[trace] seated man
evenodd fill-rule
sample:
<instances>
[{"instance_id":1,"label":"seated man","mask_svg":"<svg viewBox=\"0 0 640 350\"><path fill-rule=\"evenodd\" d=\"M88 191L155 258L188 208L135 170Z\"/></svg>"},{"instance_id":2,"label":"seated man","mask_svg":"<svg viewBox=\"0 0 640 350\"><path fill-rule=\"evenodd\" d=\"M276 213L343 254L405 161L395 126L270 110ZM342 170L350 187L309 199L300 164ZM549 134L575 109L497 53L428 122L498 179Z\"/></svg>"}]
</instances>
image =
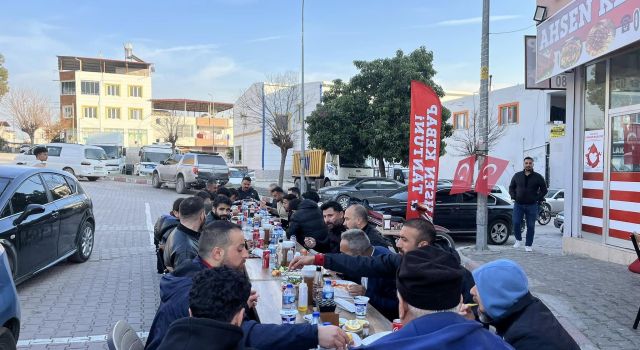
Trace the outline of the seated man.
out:
<instances>
[{"instance_id":1,"label":"seated man","mask_svg":"<svg viewBox=\"0 0 640 350\"><path fill-rule=\"evenodd\" d=\"M328 229L328 239L324 242L316 242L314 238L308 237L305 238L305 245L309 248L332 253L340 253L340 242L342 233L348 229L344 225L344 211L341 205L337 202L333 201L328 201L330 202L323 203L321 207L324 222ZM320 248L315 248L317 244Z\"/></svg>"},{"instance_id":2,"label":"seated man","mask_svg":"<svg viewBox=\"0 0 640 350\"><path fill-rule=\"evenodd\" d=\"M386 240L376 228L368 222L368 213L366 207L356 204L348 207L345 212L344 217L344 224L349 229L359 229L365 232L373 245L378 246L387 247L392 246L392 243Z\"/></svg>"},{"instance_id":3,"label":"seated man","mask_svg":"<svg viewBox=\"0 0 640 350\"><path fill-rule=\"evenodd\" d=\"M212 205L212 210L206 215L205 225L218 220L229 220L230 218L232 202L227 196L223 195L217 195Z\"/></svg>"},{"instance_id":4,"label":"seated man","mask_svg":"<svg viewBox=\"0 0 640 350\"><path fill-rule=\"evenodd\" d=\"M212 178L209 178L207 181L205 189L212 197L215 196L219 188L220 188L217 180Z\"/></svg>"},{"instance_id":5,"label":"seated man","mask_svg":"<svg viewBox=\"0 0 640 350\"><path fill-rule=\"evenodd\" d=\"M211 194L207 191L203 190L196 192L196 196L202 198L204 203L204 205L205 213L209 213L211 211L212 207L212 198Z\"/></svg>"},{"instance_id":6,"label":"seated man","mask_svg":"<svg viewBox=\"0 0 640 350\"><path fill-rule=\"evenodd\" d=\"M251 182L252 182L251 178L247 176L248 177L244 177L241 183L241 187L237 188L238 194L238 200L252 199L256 201L260 201L260 198L258 193L255 189L251 187Z\"/></svg>"},{"instance_id":7,"label":"seated man","mask_svg":"<svg viewBox=\"0 0 640 350\"><path fill-rule=\"evenodd\" d=\"M233 188L229 188L229 197L233 203L239 200L238 197L239 195L237 189Z\"/></svg>"},{"instance_id":8,"label":"seated man","mask_svg":"<svg viewBox=\"0 0 640 350\"><path fill-rule=\"evenodd\" d=\"M399 302L399 314L403 327L399 330L381 338L366 348L374 350L379 349L428 350L432 349L465 350L469 349L506 350L512 348L496 335L485 329L478 322L466 319L458 314L462 301L460 293L464 271L454 256L440 249L427 245L407 253L401 263L396 280ZM538 331L533 327L532 332Z\"/></svg>"},{"instance_id":9,"label":"seated man","mask_svg":"<svg viewBox=\"0 0 640 350\"><path fill-rule=\"evenodd\" d=\"M287 231L287 239L295 235L299 244L304 246L305 242L304 243L305 238L311 237L317 242L328 242L328 231L323 219L322 213L316 202L310 199L304 199L299 204L297 210L290 216L289 225ZM328 251L328 245L322 244L324 245L318 245L313 249L323 252ZM290 210L292 205L297 200L294 200L289 203Z\"/></svg>"},{"instance_id":10,"label":"seated man","mask_svg":"<svg viewBox=\"0 0 640 350\"><path fill-rule=\"evenodd\" d=\"M212 350L245 349L243 342L243 332L240 326L243 320L246 303L250 295L251 289L250 283L243 273L228 267L223 266L202 271L196 274L193 279L193 284L189 293L189 317L178 319L171 324L159 348L160 350L187 349L208 349Z\"/></svg>"},{"instance_id":11,"label":"seated man","mask_svg":"<svg viewBox=\"0 0 640 350\"><path fill-rule=\"evenodd\" d=\"M271 203L263 202L261 203L263 207L267 209L271 215L278 217L281 219L288 219L288 214L284 206L283 200L284 196L284 191L280 186L275 186L270 193L273 200Z\"/></svg>"},{"instance_id":12,"label":"seated man","mask_svg":"<svg viewBox=\"0 0 640 350\"><path fill-rule=\"evenodd\" d=\"M203 225L205 220L204 201L199 197L194 196L184 199L179 207L180 217L180 223L169 235L166 241L164 252L164 263L168 270L171 271L178 267L181 263L190 261L197 255L198 247L199 232Z\"/></svg>"},{"instance_id":13,"label":"seated man","mask_svg":"<svg viewBox=\"0 0 640 350\"><path fill-rule=\"evenodd\" d=\"M223 195L229 198L231 198L231 192L229 188L223 187L219 187L218 190L211 196L215 199L219 195Z\"/></svg>"},{"instance_id":14,"label":"seated man","mask_svg":"<svg viewBox=\"0 0 640 350\"><path fill-rule=\"evenodd\" d=\"M478 306L481 321L495 327L497 334L518 350L527 350L550 349L576 350L581 349L542 301L529 293L527 275L520 266L511 260L500 259L481 266L472 272L476 285L470 290Z\"/></svg>"},{"instance_id":15,"label":"seated man","mask_svg":"<svg viewBox=\"0 0 640 350\"><path fill-rule=\"evenodd\" d=\"M157 264L157 269L158 273L164 273L166 268L164 264L164 259L163 255L165 242L164 235L175 228L179 223L179 207L184 198L178 198L173 202L172 211L168 214L163 214L156 222L154 226L154 245L156 246Z\"/></svg>"},{"instance_id":16,"label":"seated man","mask_svg":"<svg viewBox=\"0 0 640 350\"><path fill-rule=\"evenodd\" d=\"M294 186L295 187L292 187L288 188L288 194L293 194L296 198L300 198L301 197L301 193L299 188Z\"/></svg>"},{"instance_id":17,"label":"seated man","mask_svg":"<svg viewBox=\"0 0 640 350\"><path fill-rule=\"evenodd\" d=\"M374 278L360 277L361 283L348 286L349 295L356 296L364 295L370 298L369 303L390 320L395 320L398 316L398 300L396 294L395 280L392 278ZM354 229L350 229L341 234L340 250L342 253L351 256L367 256L365 257L393 254L389 249L378 246L372 246L366 234L362 230Z\"/></svg>"},{"instance_id":18,"label":"seated man","mask_svg":"<svg viewBox=\"0 0 640 350\"><path fill-rule=\"evenodd\" d=\"M314 201L316 203L318 203L320 200L319 194L316 191L312 190L308 190L308 191L302 194L302 199L306 199Z\"/></svg>"},{"instance_id":19,"label":"seated man","mask_svg":"<svg viewBox=\"0 0 640 350\"><path fill-rule=\"evenodd\" d=\"M172 273L163 276L160 283L160 292L161 302L152 324L147 340L146 350L157 350L171 323L181 318L189 316L189 309L188 296L191 288L194 275L201 271L221 266L225 266L237 269L242 269L248 256L241 227L228 221L216 221L204 227L200 238L198 256ZM243 344L248 347L252 347L260 349L286 349L290 350L315 348L318 344L327 348L342 347L347 343L346 333L336 326L318 327L310 324L280 325L260 324L254 321L244 320L241 326L244 333ZM252 295L247 302L248 306L254 307L257 300L256 295Z\"/></svg>"}]
</instances>

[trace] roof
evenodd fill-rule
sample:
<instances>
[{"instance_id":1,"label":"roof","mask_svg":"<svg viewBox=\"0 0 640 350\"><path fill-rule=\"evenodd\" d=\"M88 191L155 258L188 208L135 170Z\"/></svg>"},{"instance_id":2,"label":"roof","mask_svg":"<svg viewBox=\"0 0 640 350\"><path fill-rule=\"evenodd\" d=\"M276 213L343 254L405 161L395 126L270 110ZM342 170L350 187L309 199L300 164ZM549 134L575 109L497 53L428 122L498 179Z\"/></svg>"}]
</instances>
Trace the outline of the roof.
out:
<instances>
[{"instance_id":1,"label":"roof","mask_svg":"<svg viewBox=\"0 0 640 350\"><path fill-rule=\"evenodd\" d=\"M18 177L22 175L28 175L33 173L44 172L42 171L60 173L60 171L54 169L48 168L40 168L21 165L0 165L0 177L13 179Z\"/></svg>"},{"instance_id":2,"label":"roof","mask_svg":"<svg viewBox=\"0 0 640 350\"><path fill-rule=\"evenodd\" d=\"M101 72L103 67L106 73L115 73L115 67L125 67L135 69L147 69L151 67L152 63L146 62L141 62L126 60L118 60L101 58L97 58L73 56L57 56L58 60L58 69L61 71L76 71L80 70L80 60L83 64L83 71L94 71Z\"/></svg>"},{"instance_id":3,"label":"roof","mask_svg":"<svg viewBox=\"0 0 640 350\"><path fill-rule=\"evenodd\" d=\"M193 112L208 113L211 111L212 106L214 106L216 112L221 112L233 108L234 104L220 102L199 100L185 99L151 99L152 103L153 109L158 110L183 111Z\"/></svg>"}]
</instances>

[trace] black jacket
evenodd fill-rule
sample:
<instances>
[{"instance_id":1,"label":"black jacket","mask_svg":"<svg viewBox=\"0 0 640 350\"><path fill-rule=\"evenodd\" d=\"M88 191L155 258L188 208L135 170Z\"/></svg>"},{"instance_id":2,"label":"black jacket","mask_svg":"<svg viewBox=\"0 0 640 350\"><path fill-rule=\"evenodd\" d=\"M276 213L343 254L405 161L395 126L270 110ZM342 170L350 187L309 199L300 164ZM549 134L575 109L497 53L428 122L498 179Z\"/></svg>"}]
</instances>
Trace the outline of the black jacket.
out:
<instances>
[{"instance_id":1,"label":"black jacket","mask_svg":"<svg viewBox=\"0 0 640 350\"><path fill-rule=\"evenodd\" d=\"M320 252L324 252L328 251L328 230L324 222L322 212L315 201L307 199L301 201L297 211L291 216L287 233L287 237L289 238L293 235L295 235L298 242L304 247L304 237L311 237L315 239L317 244L314 249Z\"/></svg>"},{"instance_id":2,"label":"black jacket","mask_svg":"<svg viewBox=\"0 0 640 350\"><path fill-rule=\"evenodd\" d=\"M512 199L518 204L534 204L543 201L547 192L547 186L545 180L539 173L533 172L527 176L523 171L515 173L509 186L509 193Z\"/></svg>"},{"instance_id":3,"label":"black jacket","mask_svg":"<svg viewBox=\"0 0 640 350\"><path fill-rule=\"evenodd\" d=\"M158 350L198 349L219 350L247 350L242 341L243 337L243 333L241 328L237 326L210 319L190 317L175 320L171 325Z\"/></svg>"},{"instance_id":4,"label":"black jacket","mask_svg":"<svg viewBox=\"0 0 640 350\"><path fill-rule=\"evenodd\" d=\"M369 224L367 224L362 230L366 233L372 245L377 246L387 247L392 245L392 243L391 242L386 240L382 235L373 225Z\"/></svg>"},{"instance_id":5,"label":"black jacket","mask_svg":"<svg viewBox=\"0 0 640 350\"><path fill-rule=\"evenodd\" d=\"M580 348L573 338L570 336L551 312L539 299L528 293L510 308L500 320L490 322L496 329L497 334L517 350L579 350Z\"/></svg>"},{"instance_id":6,"label":"black jacket","mask_svg":"<svg viewBox=\"0 0 640 350\"><path fill-rule=\"evenodd\" d=\"M242 186L237 189L238 193L237 200L252 199L257 200L255 201L260 201L260 198L258 192L252 187L249 188L246 192L242 190Z\"/></svg>"},{"instance_id":7,"label":"black jacket","mask_svg":"<svg viewBox=\"0 0 640 350\"><path fill-rule=\"evenodd\" d=\"M162 238L167 231L174 228L179 224L179 219L169 214L164 214L157 220L154 226L154 243L156 247L161 243L165 244Z\"/></svg>"},{"instance_id":8,"label":"black jacket","mask_svg":"<svg viewBox=\"0 0 640 350\"><path fill-rule=\"evenodd\" d=\"M401 254L395 254L379 255L370 257L354 256L349 256L345 254L331 254L324 254L324 267L331 270L341 273L346 274L351 278L356 278L366 277L395 279L403 257ZM474 303L470 290L475 284L471 272L465 268L463 279L461 294L463 294L463 303ZM456 250L446 245L435 242L434 245L454 255L459 262L460 258Z\"/></svg>"},{"instance_id":9,"label":"black jacket","mask_svg":"<svg viewBox=\"0 0 640 350\"><path fill-rule=\"evenodd\" d=\"M199 232L194 231L180 224L179 224L168 237L164 250L164 260L165 266L175 269L184 262L189 262L198 255L198 246Z\"/></svg>"},{"instance_id":10,"label":"black jacket","mask_svg":"<svg viewBox=\"0 0 640 350\"><path fill-rule=\"evenodd\" d=\"M328 243L329 247L327 252L334 253L340 253L340 248L341 234L348 229L342 224L338 226L334 226L334 228L328 231Z\"/></svg>"}]
</instances>

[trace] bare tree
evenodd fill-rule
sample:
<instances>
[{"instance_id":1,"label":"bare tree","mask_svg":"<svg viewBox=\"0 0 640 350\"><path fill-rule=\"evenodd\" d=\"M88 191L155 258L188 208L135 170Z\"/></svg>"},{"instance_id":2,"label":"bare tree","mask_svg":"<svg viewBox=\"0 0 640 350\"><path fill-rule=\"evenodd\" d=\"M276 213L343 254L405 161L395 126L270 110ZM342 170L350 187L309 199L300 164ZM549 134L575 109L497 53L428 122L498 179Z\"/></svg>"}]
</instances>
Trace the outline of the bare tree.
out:
<instances>
[{"instance_id":1,"label":"bare tree","mask_svg":"<svg viewBox=\"0 0 640 350\"><path fill-rule=\"evenodd\" d=\"M31 144L34 145L35 141L35 134L38 129L44 127L51 119L52 111L46 98L32 90L20 89L13 89L4 97L2 107L8 115L12 116L15 125L29 136Z\"/></svg>"},{"instance_id":2,"label":"bare tree","mask_svg":"<svg viewBox=\"0 0 640 350\"><path fill-rule=\"evenodd\" d=\"M299 119L301 92L297 73L292 72L267 76L267 82L255 85L241 96L236 105L241 116L251 124L264 126L271 143L279 148L281 157L278 182L281 187L283 183L284 171L288 150L293 148L300 129L293 127L294 121Z\"/></svg>"},{"instance_id":3,"label":"bare tree","mask_svg":"<svg viewBox=\"0 0 640 350\"><path fill-rule=\"evenodd\" d=\"M42 128L43 134L44 139L49 142L53 142L62 141L61 134L65 129L65 127L59 119L58 121L48 120Z\"/></svg>"},{"instance_id":4,"label":"bare tree","mask_svg":"<svg viewBox=\"0 0 640 350\"><path fill-rule=\"evenodd\" d=\"M448 147L453 150L453 154L457 156L467 157L473 155L475 155L478 148L480 138L479 121L479 113L475 109L469 121L468 128L455 130L450 139L454 142L449 143ZM505 127L499 123L497 118L490 114L488 124L488 142L487 146L489 151L495 148L495 147L506 131Z\"/></svg>"},{"instance_id":5,"label":"bare tree","mask_svg":"<svg viewBox=\"0 0 640 350\"><path fill-rule=\"evenodd\" d=\"M159 136L163 138L165 142L170 142L172 149L175 149L181 131L186 124L186 117L178 114L176 111L169 112L165 111L154 111L156 118L153 124L154 129L158 132Z\"/></svg>"}]
</instances>

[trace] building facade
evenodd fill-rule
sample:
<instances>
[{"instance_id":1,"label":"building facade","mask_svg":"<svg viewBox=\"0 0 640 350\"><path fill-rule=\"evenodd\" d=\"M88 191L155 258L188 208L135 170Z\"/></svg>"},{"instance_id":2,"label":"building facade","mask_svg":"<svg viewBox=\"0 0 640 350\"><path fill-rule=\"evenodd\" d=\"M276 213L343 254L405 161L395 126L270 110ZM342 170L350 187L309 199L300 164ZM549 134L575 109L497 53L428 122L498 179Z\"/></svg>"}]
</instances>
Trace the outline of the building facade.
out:
<instances>
[{"instance_id":1,"label":"building facade","mask_svg":"<svg viewBox=\"0 0 640 350\"><path fill-rule=\"evenodd\" d=\"M554 79L564 72L567 79L567 141L564 145L567 193L565 200L565 227L563 241L564 252L586 254L595 258L627 264L636 259L630 240L630 233L640 230L640 144L637 137L640 130L640 1L607 1L603 0L583 1L538 0L537 5L546 8L547 15L537 28L536 75L538 82L548 78Z\"/></svg>"},{"instance_id":2,"label":"building facade","mask_svg":"<svg viewBox=\"0 0 640 350\"><path fill-rule=\"evenodd\" d=\"M524 156L534 157L535 170L545 177L551 188L564 188L564 178L562 169L563 155L563 143L566 137L559 133L553 133L550 131L564 128L566 103L564 91L526 90L523 84L491 91L489 92L489 116L491 129L490 136L495 140L489 155L509 161L509 165L499 180L497 184L508 186L513 175L522 169ZM439 179L452 179L459 160L469 156L461 152L473 144L477 129L475 120L479 117L479 95L473 95L444 102L443 105L451 111L449 122L454 128L454 136L446 140L446 154L440 158Z\"/></svg>"},{"instance_id":3,"label":"building facade","mask_svg":"<svg viewBox=\"0 0 640 350\"><path fill-rule=\"evenodd\" d=\"M85 143L88 137L102 133L117 133L123 135L125 146L131 147L148 144L153 138L151 125L152 65L134 57L127 60L116 60L70 56L58 56L58 64L60 83L60 119L64 125L66 142Z\"/></svg>"}]
</instances>

